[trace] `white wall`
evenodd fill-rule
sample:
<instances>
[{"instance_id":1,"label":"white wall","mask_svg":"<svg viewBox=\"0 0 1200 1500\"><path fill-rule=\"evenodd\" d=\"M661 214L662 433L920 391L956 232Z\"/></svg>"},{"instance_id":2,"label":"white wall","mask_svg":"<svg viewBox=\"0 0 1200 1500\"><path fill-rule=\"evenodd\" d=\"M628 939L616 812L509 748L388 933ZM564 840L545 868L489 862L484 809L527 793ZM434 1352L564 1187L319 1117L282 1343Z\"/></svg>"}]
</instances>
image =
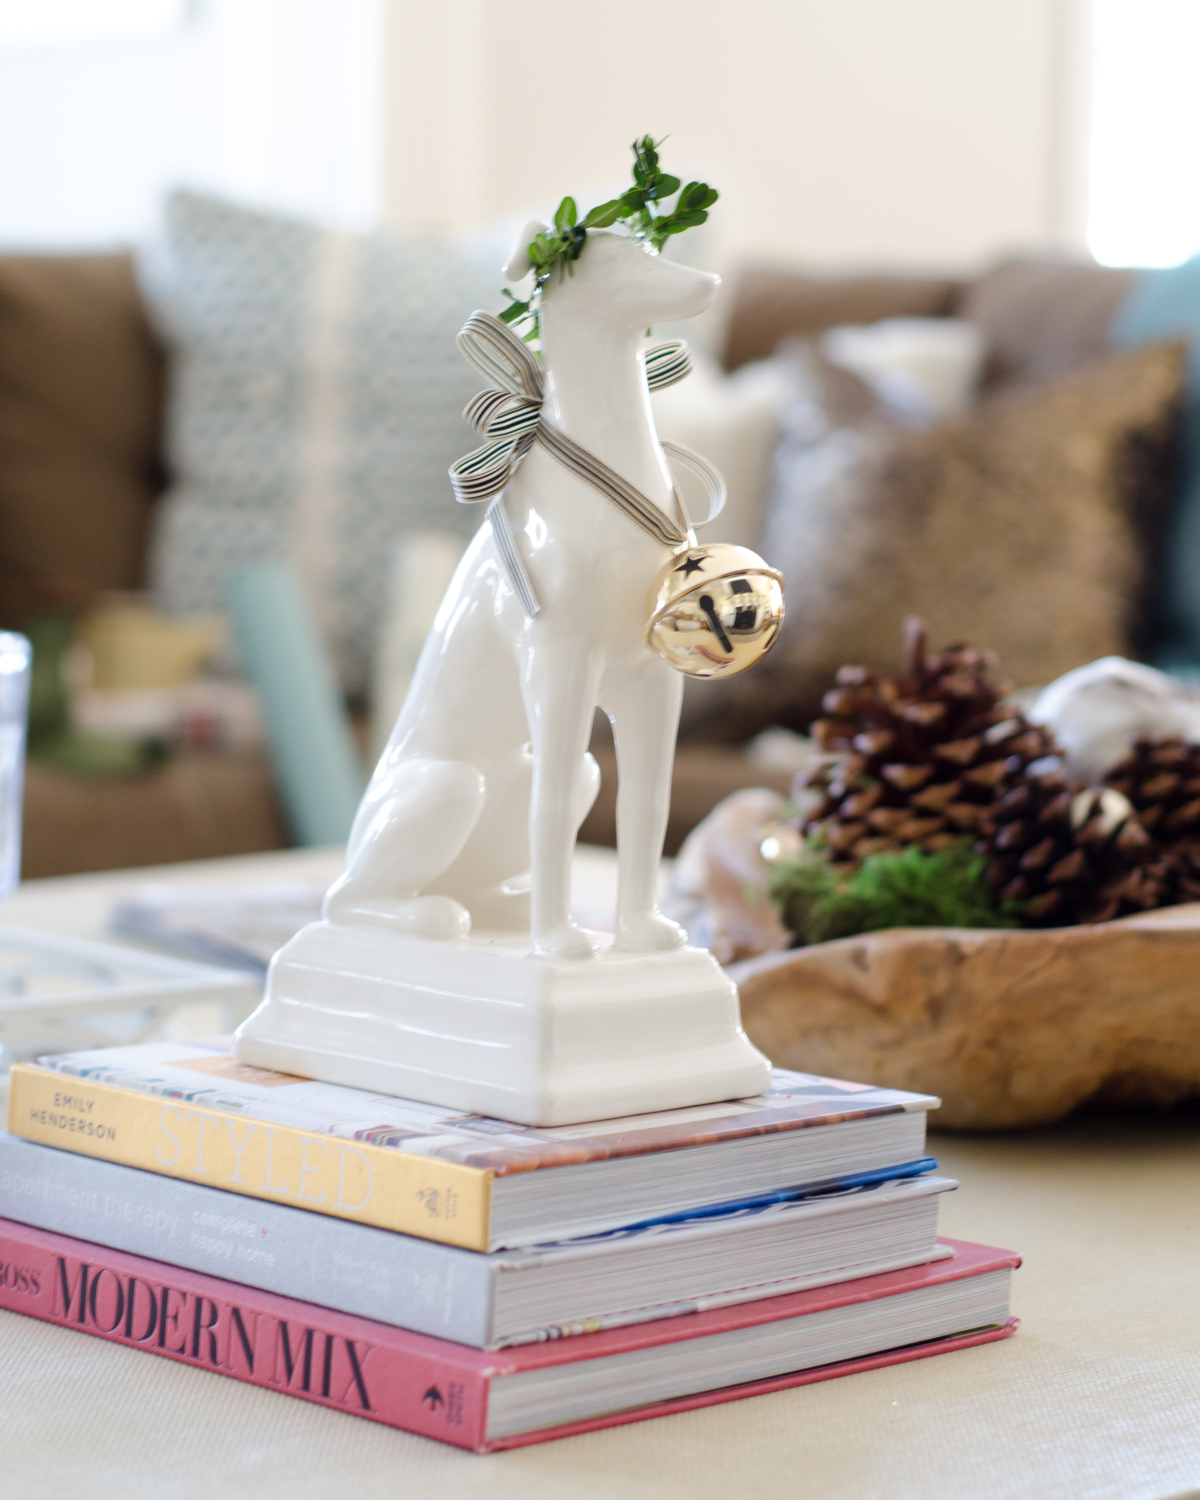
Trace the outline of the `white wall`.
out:
<instances>
[{"instance_id":1,"label":"white wall","mask_svg":"<svg viewBox=\"0 0 1200 1500\"><path fill-rule=\"evenodd\" d=\"M1200 250L1200 198L1195 189L1196 163L1200 148L1200 96L1195 83L1196 62L1200 52L1200 6L1191 0L1096 0L1094 123L1091 157L1089 241L1097 260L1112 265L1171 266Z\"/></svg>"},{"instance_id":2,"label":"white wall","mask_svg":"<svg viewBox=\"0 0 1200 1500\"><path fill-rule=\"evenodd\" d=\"M0 245L8 247L122 243L137 239L152 224L161 192L177 183L212 187L230 194L351 224L371 223L380 213L383 0L193 0L188 19L147 41L26 47L6 46L0 30Z\"/></svg>"},{"instance_id":3,"label":"white wall","mask_svg":"<svg viewBox=\"0 0 1200 1500\"><path fill-rule=\"evenodd\" d=\"M665 162L704 171L724 193L725 250L830 265L904 264L968 267L1011 247L1083 242L1085 219L1087 0L603 0L437 0L389 0L384 210L394 223L449 230L625 175L635 133L671 134Z\"/></svg>"},{"instance_id":4,"label":"white wall","mask_svg":"<svg viewBox=\"0 0 1200 1500\"><path fill-rule=\"evenodd\" d=\"M629 140L644 130L670 135L667 163L710 176L725 198L714 221L729 252L802 259L818 265L875 264L967 267L1008 248L1058 239L1081 245L1086 217L1087 0L556 0L190 0L191 22L148 42L5 52L0 27L0 245L124 242L145 231L163 188L181 180L351 224L368 224L382 207L394 223L446 230L627 181ZM33 0L0 0L16 15Z\"/></svg>"}]
</instances>

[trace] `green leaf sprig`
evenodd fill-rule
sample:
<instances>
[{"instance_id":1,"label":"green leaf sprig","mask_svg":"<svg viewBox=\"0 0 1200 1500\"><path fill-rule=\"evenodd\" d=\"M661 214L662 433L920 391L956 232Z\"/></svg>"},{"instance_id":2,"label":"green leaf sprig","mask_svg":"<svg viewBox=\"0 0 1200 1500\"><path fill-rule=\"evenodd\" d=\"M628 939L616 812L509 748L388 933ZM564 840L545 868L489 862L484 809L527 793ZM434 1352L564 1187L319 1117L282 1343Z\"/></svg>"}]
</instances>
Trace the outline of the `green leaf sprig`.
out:
<instances>
[{"instance_id":1,"label":"green leaf sprig","mask_svg":"<svg viewBox=\"0 0 1200 1500\"><path fill-rule=\"evenodd\" d=\"M709 208L718 200L718 191L697 180L682 186L679 178L660 170L658 148L662 143L646 135L632 144L634 185L619 197L594 207L580 221L574 198L565 196L555 212L553 230L538 234L527 248L535 278L530 299L521 302L508 288L503 291L510 304L499 314L501 320L515 328L525 327L522 338L531 343L540 339L540 297L542 289L556 269L559 275L570 274L585 244L588 230L624 225L633 238L644 241L660 253L671 236L705 223ZM677 197L673 207L666 207L666 200Z\"/></svg>"}]
</instances>

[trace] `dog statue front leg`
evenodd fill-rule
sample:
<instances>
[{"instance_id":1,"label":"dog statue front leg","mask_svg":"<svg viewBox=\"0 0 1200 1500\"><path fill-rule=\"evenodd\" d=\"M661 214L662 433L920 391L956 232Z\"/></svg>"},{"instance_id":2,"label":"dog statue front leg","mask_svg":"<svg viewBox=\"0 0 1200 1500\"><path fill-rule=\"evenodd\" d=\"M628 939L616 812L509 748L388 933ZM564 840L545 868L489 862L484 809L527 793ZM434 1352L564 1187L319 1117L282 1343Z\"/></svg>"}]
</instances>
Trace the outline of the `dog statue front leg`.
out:
<instances>
[{"instance_id":1,"label":"dog statue front leg","mask_svg":"<svg viewBox=\"0 0 1200 1500\"><path fill-rule=\"evenodd\" d=\"M685 931L657 910L657 881L669 811L671 775L684 680L657 657L648 658L604 688L605 707L613 719L619 778L617 802L618 889L614 948L621 951L647 952L677 949L687 943Z\"/></svg>"},{"instance_id":2,"label":"dog statue front leg","mask_svg":"<svg viewBox=\"0 0 1200 1500\"><path fill-rule=\"evenodd\" d=\"M522 687L529 721L533 758L533 774L530 810L531 896L531 930L534 953L551 959L583 959L593 956L598 946L597 939L572 921L570 903L571 864L580 817L580 776L593 722L601 667L583 647L571 642L535 642L525 653Z\"/></svg>"}]
</instances>

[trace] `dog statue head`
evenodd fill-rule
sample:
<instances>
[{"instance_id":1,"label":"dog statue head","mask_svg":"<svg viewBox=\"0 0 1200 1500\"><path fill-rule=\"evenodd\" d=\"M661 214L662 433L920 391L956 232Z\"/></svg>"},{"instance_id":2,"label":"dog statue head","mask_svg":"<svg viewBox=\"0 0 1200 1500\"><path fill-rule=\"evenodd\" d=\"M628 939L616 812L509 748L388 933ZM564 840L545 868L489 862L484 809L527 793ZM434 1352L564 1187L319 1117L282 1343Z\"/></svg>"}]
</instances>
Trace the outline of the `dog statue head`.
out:
<instances>
[{"instance_id":1,"label":"dog statue head","mask_svg":"<svg viewBox=\"0 0 1200 1500\"><path fill-rule=\"evenodd\" d=\"M712 305L721 277L669 260L643 243L615 230L591 229L579 257L563 271L554 270L542 291L544 305L552 308L555 323L583 326L593 321L612 327L615 323L637 331L657 323L693 317ZM548 232L548 225L532 219L522 229L502 274L511 282L521 281L531 270L527 247L539 233Z\"/></svg>"}]
</instances>

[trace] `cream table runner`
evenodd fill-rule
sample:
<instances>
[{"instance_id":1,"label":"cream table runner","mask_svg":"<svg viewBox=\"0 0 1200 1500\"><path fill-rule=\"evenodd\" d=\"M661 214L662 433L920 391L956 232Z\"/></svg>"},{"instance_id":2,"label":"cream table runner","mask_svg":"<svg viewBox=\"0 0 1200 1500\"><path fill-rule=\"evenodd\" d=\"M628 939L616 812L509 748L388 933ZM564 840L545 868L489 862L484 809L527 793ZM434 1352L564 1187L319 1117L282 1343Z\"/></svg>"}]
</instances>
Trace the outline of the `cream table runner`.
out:
<instances>
[{"instance_id":1,"label":"cream table runner","mask_svg":"<svg viewBox=\"0 0 1200 1500\"><path fill-rule=\"evenodd\" d=\"M7 1500L124 1500L144 1496L165 1500L663 1500L1027 1500L1158 1500L1200 1493L1200 1109L1160 1118L1101 1116L1026 1135L984 1138L935 1136L932 1149L963 1186L942 1202L945 1233L1017 1249L1026 1257L1015 1283L1015 1308L1024 1325L1014 1340L840 1380L483 1458L7 1313L0 1314L0 1494ZM147 879L146 872L38 883L0 907L0 919L100 936L95 924L114 895ZM322 857L305 852L194 866L191 879L310 876ZM154 876L179 880L184 866Z\"/></svg>"}]
</instances>

